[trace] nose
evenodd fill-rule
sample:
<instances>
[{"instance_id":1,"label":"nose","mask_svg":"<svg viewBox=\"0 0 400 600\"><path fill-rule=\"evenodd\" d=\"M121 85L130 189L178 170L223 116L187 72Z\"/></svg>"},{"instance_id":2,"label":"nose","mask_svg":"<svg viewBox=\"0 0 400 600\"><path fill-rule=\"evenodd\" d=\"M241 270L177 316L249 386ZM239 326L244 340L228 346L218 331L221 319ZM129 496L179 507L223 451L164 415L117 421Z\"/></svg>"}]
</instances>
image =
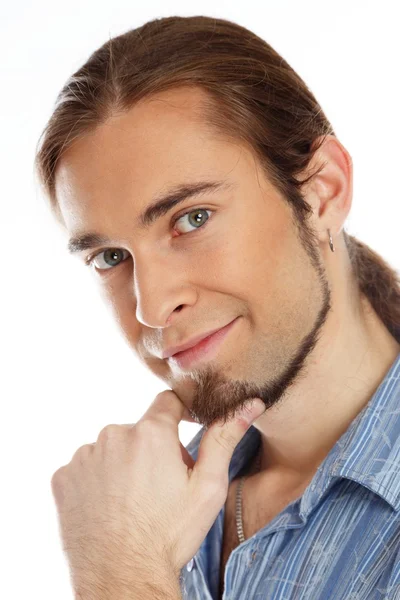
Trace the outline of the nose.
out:
<instances>
[{"instance_id":1,"label":"nose","mask_svg":"<svg viewBox=\"0 0 400 600\"><path fill-rule=\"evenodd\" d=\"M159 256L150 260L136 260L134 270L134 294L136 298L136 317L139 322L148 327L157 328L167 327L173 324L176 316L196 302L197 296L194 288L187 279L186 271L179 266L177 262L161 259Z\"/></svg>"}]
</instances>

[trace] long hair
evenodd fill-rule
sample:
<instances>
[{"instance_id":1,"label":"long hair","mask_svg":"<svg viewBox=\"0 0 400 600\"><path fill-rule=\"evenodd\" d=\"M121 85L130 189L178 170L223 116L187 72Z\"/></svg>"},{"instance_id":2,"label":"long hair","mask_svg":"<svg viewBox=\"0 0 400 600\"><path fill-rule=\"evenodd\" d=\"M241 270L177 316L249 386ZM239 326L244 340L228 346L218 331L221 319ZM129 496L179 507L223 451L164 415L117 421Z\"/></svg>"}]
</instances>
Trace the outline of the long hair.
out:
<instances>
[{"instance_id":1,"label":"long hair","mask_svg":"<svg viewBox=\"0 0 400 600\"><path fill-rule=\"evenodd\" d=\"M323 165L305 178L300 177L327 135L335 135L332 126L314 96L300 77L268 43L247 29L231 21L203 16L183 17L174 16L152 20L109 40L92 53L86 62L67 81L57 97L54 110L39 140L35 162L36 173L43 191L57 220L63 223L55 193L55 172L63 153L79 138L92 131L111 117L128 111L141 99L169 89L185 86L199 86L206 92L206 100L202 106L203 123L213 132L233 141L240 141L252 149L265 173L290 205L301 240L311 250L313 239L306 222L312 211L302 194L303 186L319 172ZM380 256L368 246L343 230L344 239L359 290L368 299L376 313L395 338L400 334L400 281L398 273Z\"/></svg>"}]
</instances>

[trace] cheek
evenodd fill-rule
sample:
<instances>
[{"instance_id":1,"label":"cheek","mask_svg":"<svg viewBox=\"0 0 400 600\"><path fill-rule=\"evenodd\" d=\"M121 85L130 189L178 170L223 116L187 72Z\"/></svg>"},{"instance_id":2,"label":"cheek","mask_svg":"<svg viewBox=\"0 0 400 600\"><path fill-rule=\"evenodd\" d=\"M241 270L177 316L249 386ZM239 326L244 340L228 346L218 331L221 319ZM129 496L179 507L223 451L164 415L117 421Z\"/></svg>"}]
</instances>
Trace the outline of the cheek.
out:
<instances>
[{"instance_id":1,"label":"cheek","mask_svg":"<svg viewBox=\"0 0 400 600\"><path fill-rule=\"evenodd\" d=\"M285 243L276 231L269 235L264 228L249 232L241 232L237 235L232 236L229 243L222 244L208 256L204 255L208 265L207 280L213 277L217 283L219 291L223 285L232 293L234 289L239 294L243 293L247 298L252 290L263 288L271 290L279 280L285 269L281 267L285 264L287 272L287 257Z\"/></svg>"},{"instance_id":2,"label":"cheek","mask_svg":"<svg viewBox=\"0 0 400 600\"><path fill-rule=\"evenodd\" d=\"M142 333L142 326L136 318L136 300L134 294L131 293L131 287L124 285L117 285L116 282L106 284L105 282L101 287L101 294L108 309L111 312L113 319L130 346L134 351Z\"/></svg>"}]
</instances>

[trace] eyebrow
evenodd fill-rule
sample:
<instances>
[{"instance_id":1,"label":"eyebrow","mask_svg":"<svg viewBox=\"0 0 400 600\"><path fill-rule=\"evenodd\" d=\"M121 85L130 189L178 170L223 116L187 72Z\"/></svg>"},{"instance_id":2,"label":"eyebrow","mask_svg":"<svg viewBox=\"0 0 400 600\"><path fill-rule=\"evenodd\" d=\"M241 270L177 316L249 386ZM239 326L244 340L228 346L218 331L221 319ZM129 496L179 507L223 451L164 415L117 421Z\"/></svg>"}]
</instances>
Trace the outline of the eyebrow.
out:
<instances>
[{"instance_id":1,"label":"eyebrow","mask_svg":"<svg viewBox=\"0 0 400 600\"><path fill-rule=\"evenodd\" d=\"M222 180L223 181L207 181L181 184L169 189L167 193L155 199L144 211L138 218L138 228L141 230L147 230L153 223L166 214L174 207L190 198L196 197L209 192L214 193L221 190L228 190L235 187L235 183ZM68 242L67 249L70 254L78 253L98 246L102 244L112 243L112 240L106 236L96 232L81 233L71 238Z\"/></svg>"}]
</instances>

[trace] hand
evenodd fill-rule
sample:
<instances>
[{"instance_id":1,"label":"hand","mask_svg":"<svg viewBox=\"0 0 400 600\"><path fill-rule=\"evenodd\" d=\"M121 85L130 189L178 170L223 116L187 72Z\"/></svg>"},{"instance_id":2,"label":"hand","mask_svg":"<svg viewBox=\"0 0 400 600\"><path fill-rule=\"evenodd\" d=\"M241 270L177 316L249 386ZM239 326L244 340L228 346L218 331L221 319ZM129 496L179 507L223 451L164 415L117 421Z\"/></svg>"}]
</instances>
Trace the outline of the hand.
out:
<instances>
[{"instance_id":1,"label":"hand","mask_svg":"<svg viewBox=\"0 0 400 600\"><path fill-rule=\"evenodd\" d=\"M83 581L86 586L116 582L128 586L138 578L154 577L155 570L173 573L178 578L181 569L197 552L226 500L229 486L228 467L235 448L254 420L264 412L265 406L259 399L254 402L252 413L247 410L224 423L217 422L205 431L199 447L198 458L195 462L180 441L178 435L178 425L181 419L194 422L185 406L171 389L159 393L142 418L133 425L108 425L101 430L96 443L84 445L77 450L68 464L61 467L53 474L51 485L58 512L63 549L69 563L73 586L79 586Z\"/></svg>"}]
</instances>

